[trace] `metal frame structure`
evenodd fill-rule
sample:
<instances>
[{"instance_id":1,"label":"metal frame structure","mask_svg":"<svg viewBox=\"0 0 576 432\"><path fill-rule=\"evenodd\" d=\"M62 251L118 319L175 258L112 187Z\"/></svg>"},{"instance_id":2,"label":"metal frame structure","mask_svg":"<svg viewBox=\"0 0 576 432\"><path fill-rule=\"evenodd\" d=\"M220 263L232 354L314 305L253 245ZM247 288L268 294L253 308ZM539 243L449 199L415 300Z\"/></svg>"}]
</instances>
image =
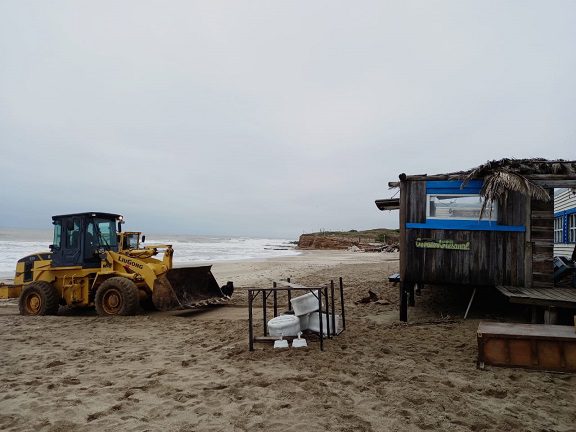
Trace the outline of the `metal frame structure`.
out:
<instances>
[{"instance_id":1,"label":"metal frame structure","mask_svg":"<svg viewBox=\"0 0 576 432\"><path fill-rule=\"evenodd\" d=\"M326 305L325 312L327 316L327 335L329 339L339 334L346 329L345 318L343 283L342 277L339 277L339 285L340 305L342 320L342 329L340 333L336 333L335 283L332 279L330 283L323 286L311 287L304 286L299 284L291 283L289 277L286 281L274 282L272 287L268 288L247 288L248 294L249 326L249 350L254 351L254 342L271 342L278 339L275 337L270 337L267 330L268 312L268 299L272 294L273 302L272 304L274 317L278 317L278 292L286 292L288 306L291 311L291 301L293 291L304 291L312 293L318 299L320 351L324 351L324 334L322 314L324 309L322 304L323 298ZM254 336L254 315L253 311L254 301L261 294L262 301L263 323L263 330L264 336Z\"/></svg>"}]
</instances>

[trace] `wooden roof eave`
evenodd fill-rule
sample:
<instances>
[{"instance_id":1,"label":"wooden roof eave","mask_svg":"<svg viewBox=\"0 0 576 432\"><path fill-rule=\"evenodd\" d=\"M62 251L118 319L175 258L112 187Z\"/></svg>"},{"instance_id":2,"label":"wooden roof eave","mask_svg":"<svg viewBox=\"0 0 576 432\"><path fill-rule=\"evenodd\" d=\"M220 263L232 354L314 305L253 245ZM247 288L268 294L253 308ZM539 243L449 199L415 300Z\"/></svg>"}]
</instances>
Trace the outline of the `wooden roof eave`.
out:
<instances>
[{"instance_id":1,"label":"wooden roof eave","mask_svg":"<svg viewBox=\"0 0 576 432\"><path fill-rule=\"evenodd\" d=\"M400 207L400 199L398 198L393 198L391 199L384 199L376 200L375 203L379 210L398 210Z\"/></svg>"}]
</instances>

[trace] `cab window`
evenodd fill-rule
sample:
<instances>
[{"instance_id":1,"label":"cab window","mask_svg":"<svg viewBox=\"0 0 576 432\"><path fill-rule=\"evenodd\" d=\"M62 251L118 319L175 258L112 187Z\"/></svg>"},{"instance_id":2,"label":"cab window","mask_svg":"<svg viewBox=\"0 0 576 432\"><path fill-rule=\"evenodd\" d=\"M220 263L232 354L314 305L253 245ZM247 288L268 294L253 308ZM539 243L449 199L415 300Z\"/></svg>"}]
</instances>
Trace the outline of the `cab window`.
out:
<instances>
[{"instance_id":1,"label":"cab window","mask_svg":"<svg viewBox=\"0 0 576 432\"><path fill-rule=\"evenodd\" d=\"M98 238L98 243L102 246L115 248L117 245L117 240L116 225L114 220L110 220L94 218L94 222L97 228L95 233Z\"/></svg>"},{"instance_id":2,"label":"cab window","mask_svg":"<svg viewBox=\"0 0 576 432\"><path fill-rule=\"evenodd\" d=\"M80 239L79 240L80 234L80 222L78 218L73 220L69 220L66 226L66 244L68 248L78 248Z\"/></svg>"},{"instance_id":3,"label":"cab window","mask_svg":"<svg viewBox=\"0 0 576 432\"><path fill-rule=\"evenodd\" d=\"M61 248L62 236L62 226L61 221L55 221L54 224L54 232L53 245L53 249L57 250Z\"/></svg>"},{"instance_id":4,"label":"cab window","mask_svg":"<svg viewBox=\"0 0 576 432\"><path fill-rule=\"evenodd\" d=\"M124 242L124 248L129 249L138 249L139 238L139 234L130 234L125 237Z\"/></svg>"}]
</instances>

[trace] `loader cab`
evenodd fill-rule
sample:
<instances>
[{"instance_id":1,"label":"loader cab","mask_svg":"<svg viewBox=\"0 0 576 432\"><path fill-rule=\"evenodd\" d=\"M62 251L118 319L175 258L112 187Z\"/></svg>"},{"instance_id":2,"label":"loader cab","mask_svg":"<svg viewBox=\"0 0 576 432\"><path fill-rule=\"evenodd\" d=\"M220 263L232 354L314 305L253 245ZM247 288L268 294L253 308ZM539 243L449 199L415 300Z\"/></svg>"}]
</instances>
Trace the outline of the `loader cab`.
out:
<instances>
[{"instance_id":1,"label":"loader cab","mask_svg":"<svg viewBox=\"0 0 576 432\"><path fill-rule=\"evenodd\" d=\"M117 222L123 218L119 215L106 213L80 213L65 215L53 216L54 232L54 240L51 246L53 267L75 266L92 267L100 267L101 262L100 253L107 250L118 251L117 230Z\"/></svg>"},{"instance_id":2,"label":"loader cab","mask_svg":"<svg viewBox=\"0 0 576 432\"><path fill-rule=\"evenodd\" d=\"M118 237L119 245L119 250L123 250L140 249L140 238L141 232L121 232Z\"/></svg>"}]
</instances>

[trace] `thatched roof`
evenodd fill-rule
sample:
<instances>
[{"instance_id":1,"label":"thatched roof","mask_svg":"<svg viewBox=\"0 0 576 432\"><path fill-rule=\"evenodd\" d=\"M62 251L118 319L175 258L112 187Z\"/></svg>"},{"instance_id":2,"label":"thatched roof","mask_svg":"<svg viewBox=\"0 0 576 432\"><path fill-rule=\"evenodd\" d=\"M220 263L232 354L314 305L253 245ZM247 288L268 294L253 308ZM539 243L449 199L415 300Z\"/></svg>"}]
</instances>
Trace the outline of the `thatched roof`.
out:
<instances>
[{"instance_id":1,"label":"thatched roof","mask_svg":"<svg viewBox=\"0 0 576 432\"><path fill-rule=\"evenodd\" d=\"M541 158L525 159L521 159L505 158L505 159L489 161L475 168L466 171L454 172L447 175L462 179L484 178L497 172L507 172L522 176L543 175L564 175L568 177L576 178L576 161L567 161L562 159L554 160L549 160Z\"/></svg>"},{"instance_id":2,"label":"thatched roof","mask_svg":"<svg viewBox=\"0 0 576 432\"><path fill-rule=\"evenodd\" d=\"M561 159L549 160L541 158L522 159L504 158L506 159L488 161L484 164L472 169L444 174L407 176L401 173L400 180L462 180L464 185L471 179L482 179L484 183L480 193L485 199L485 204L505 198L509 192L519 192L537 200L547 201L551 199L549 188L558 187L576 186L576 161L569 161ZM400 183L390 183L389 187L396 187Z\"/></svg>"},{"instance_id":3,"label":"thatched roof","mask_svg":"<svg viewBox=\"0 0 576 432\"><path fill-rule=\"evenodd\" d=\"M480 194L484 199L483 210L489 203L505 199L509 192L518 192L537 200L549 202L552 198L550 192L541 185L532 180L529 176L564 176L576 178L576 162L572 161L556 160L551 161L543 159L504 159L496 161L490 161L466 173L461 174L460 178L464 180L464 185L468 180L481 177L484 181Z\"/></svg>"}]
</instances>

